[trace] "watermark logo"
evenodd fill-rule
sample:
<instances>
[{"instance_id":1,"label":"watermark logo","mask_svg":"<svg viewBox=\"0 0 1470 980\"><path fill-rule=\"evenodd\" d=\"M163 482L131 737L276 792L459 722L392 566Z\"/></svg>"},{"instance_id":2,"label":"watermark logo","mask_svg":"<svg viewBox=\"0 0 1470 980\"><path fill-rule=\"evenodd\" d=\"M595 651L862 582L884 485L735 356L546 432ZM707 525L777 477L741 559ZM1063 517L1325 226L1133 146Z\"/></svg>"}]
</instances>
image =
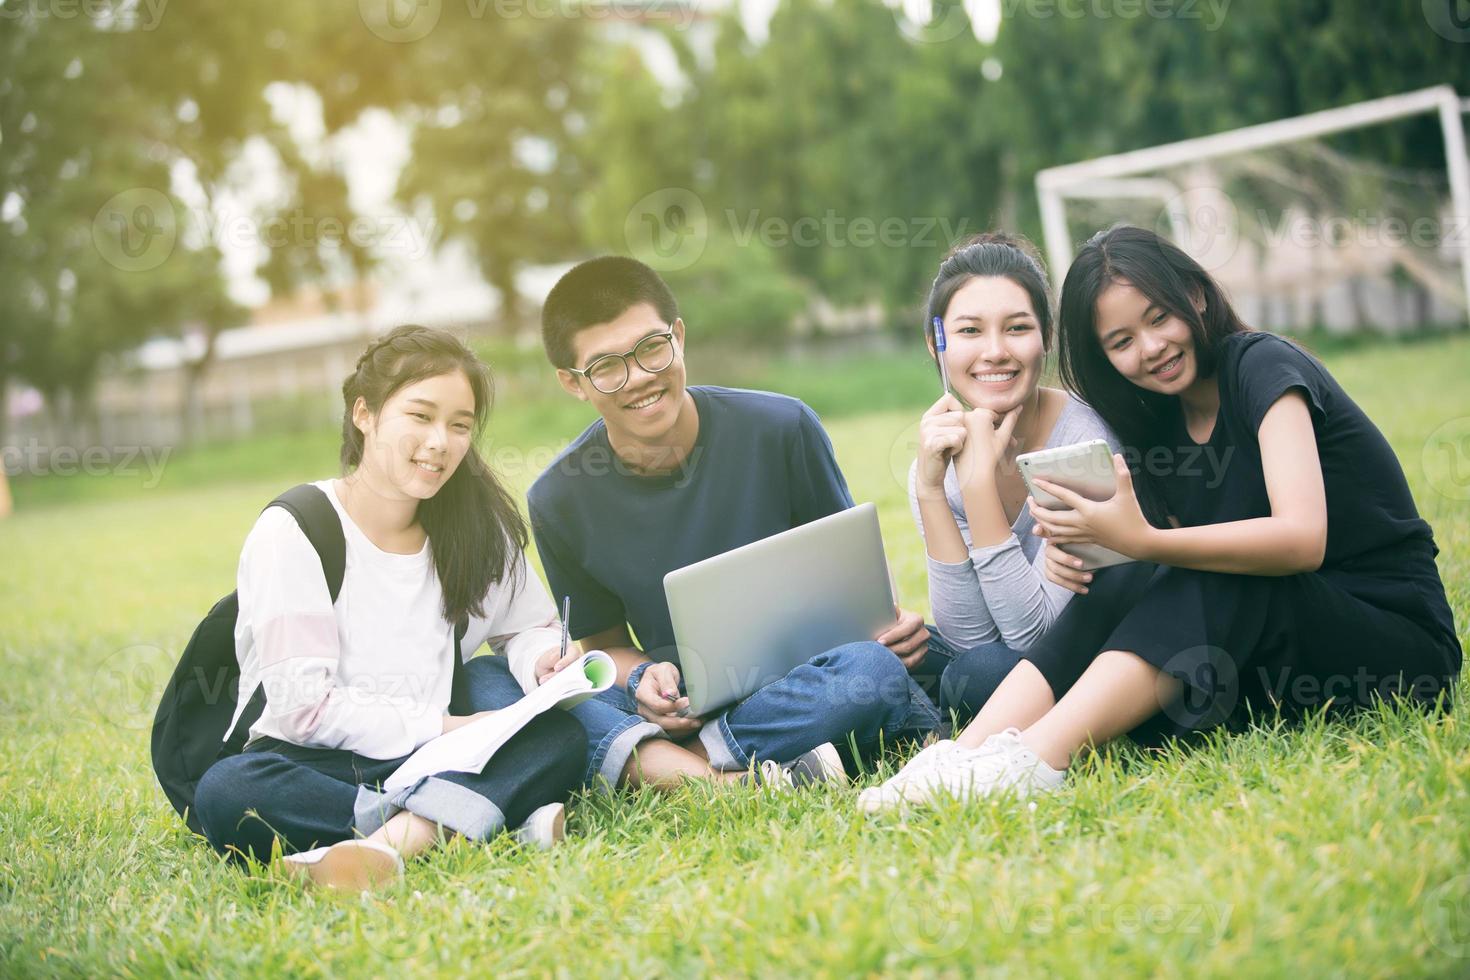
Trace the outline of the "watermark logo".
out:
<instances>
[{"instance_id":1,"label":"watermark logo","mask_svg":"<svg viewBox=\"0 0 1470 980\"><path fill-rule=\"evenodd\" d=\"M1421 451L1421 465L1427 481L1436 492L1447 499L1459 501L1470 501L1470 416L1462 416L1443 423L1432 432L1426 440Z\"/></svg>"},{"instance_id":2,"label":"watermark logo","mask_svg":"<svg viewBox=\"0 0 1470 980\"><path fill-rule=\"evenodd\" d=\"M920 442L920 420L916 419L901 430L890 444L888 456L889 471L896 484L907 493L910 485L910 474L916 460ZM936 388L938 384L936 372Z\"/></svg>"},{"instance_id":3,"label":"watermark logo","mask_svg":"<svg viewBox=\"0 0 1470 980\"><path fill-rule=\"evenodd\" d=\"M1159 697L1163 712L1169 719L1184 728L1205 730L1219 726L1228 719L1238 705L1241 695L1241 684L1234 661L1223 648L1202 644L1178 652L1165 663L1159 675ZM1172 697L1168 685L1170 677L1184 682L1177 697Z\"/></svg>"},{"instance_id":4,"label":"watermark logo","mask_svg":"<svg viewBox=\"0 0 1470 980\"><path fill-rule=\"evenodd\" d=\"M950 41L971 30L970 18L959 4L946 3L936 16L933 0L902 0L894 8L894 18L899 31L910 40L917 43L934 44Z\"/></svg>"},{"instance_id":5,"label":"watermark logo","mask_svg":"<svg viewBox=\"0 0 1470 980\"><path fill-rule=\"evenodd\" d=\"M941 891L920 894L908 889L901 889L895 893L888 906L887 920L893 934L903 948L916 956L934 959L953 956L965 948L975 928L975 912L973 898L966 892L953 893Z\"/></svg>"},{"instance_id":6,"label":"watermark logo","mask_svg":"<svg viewBox=\"0 0 1470 980\"><path fill-rule=\"evenodd\" d=\"M692 266L703 254L709 238L709 220L703 201L691 190L676 187L657 190L640 199L629 212L625 220L624 231L625 241L634 257L660 272L676 272Z\"/></svg>"},{"instance_id":7,"label":"watermark logo","mask_svg":"<svg viewBox=\"0 0 1470 980\"><path fill-rule=\"evenodd\" d=\"M131 731L140 731L151 727L156 706L173 670L175 656L157 646L148 644L137 644L117 650L104 659L94 671L89 691L91 701L98 714L116 727Z\"/></svg>"},{"instance_id":8,"label":"watermark logo","mask_svg":"<svg viewBox=\"0 0 1470 980\"><path fill-rule=\"evenodd\" d=\"M1234 203L1219 187L1203 186L1181 192L1167 200L1156 222L1155 231L1161 236L1174 242L1208 271L1217 272L1234 258L1240 243L1240 218Z\"/></svg>"},{"instance_id":9,"label":"watermark logo","mask_svg":"<svg viewBox=\"0 0 1470 980\"><path fill-rule=\"evenodd\" d=\"M358 4L360 17L369 31L381 39L393 43L410 43L420 40L429 34L438 23L442 12L442 0L359 0Z\"/></svg>"},{"instance_id":10,"label":"watermark logo","mask_svg":"<svg viewBox=\"0 0 1470 980\"><path fill-rule=\"evenodd\" d=\"M1431 29L1445 39L1458 43L1470 42L1470 0L1422 0L1422 7L1425 18Z\"/></svg>"},{"instance_id":11,"label":"watermark logo","mask_svg":"<svg viewBox=\"0 0 1470 980\"><path fill-rule=\"evenodd\" d=\"M1460 875L1435 887L1424 898L1420 912L1420 921L1427 937L1436 948L1454 958L1470 958L1470 875Z\"/></svg>"},{"instance_id":12,"label":"watermark logo","mask_svg":"<svg viewBox=\"0 0 1470 980\"><path fill-rule=\"evenodd\" d=\"M178 238L178 222L172 202L167 195L153 188L130 188L109 199L95 215L92 224L92 235L95 246L106 262L123 272L151 271L162 265L172 253Z\"/></svg>"}]
</instances>

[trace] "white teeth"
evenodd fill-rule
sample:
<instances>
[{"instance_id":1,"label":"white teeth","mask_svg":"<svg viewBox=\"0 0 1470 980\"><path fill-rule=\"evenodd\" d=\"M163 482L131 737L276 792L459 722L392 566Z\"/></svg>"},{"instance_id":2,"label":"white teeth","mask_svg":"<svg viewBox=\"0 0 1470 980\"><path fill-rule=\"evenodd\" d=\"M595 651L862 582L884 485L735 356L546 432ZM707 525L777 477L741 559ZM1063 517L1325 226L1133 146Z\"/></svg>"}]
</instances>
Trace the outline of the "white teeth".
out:
<instances>
[{"instance_id":1,"label":"white teeth","mask_svg":"<svg viewBox=\"0 0 1470 980\"><path fill-rule=\"evenodd\" d=\"M645 408L652 405L661 399L663 393L659 392L649 397L636 403L632 403L629 407L635 410Z\"/></svg>"},{"instance_id":2,"label":"white teeth","mask_svg":"<svg viewBox=\"0 0 1470 980\"><path fill-rule=\"evenodd\" d=\"M982 382L1002 382L1009 381L1018 375L1018 371L1005 372L977 375L976 377Z\"/></svg>"},{"instance_id":3,"label":"white teeth","mask_svg":"<svg viewBox=\"0 0 1470 980\"><path fill-rule=\"evenodd\" d=\"M443 466L428 463L421 461L414 461L418 467L429 472L438 473L443 471Z\"/></svg>"},{"instance_id":4,"label":"white teeth","mask_svg":"<svg viewBox=\"0 0 1470 980\"><path fill-rule=\"evenodd\" d=\"M1154 370L1154 374L1161 374L1168 371L1179 362L1182 357L1182 353L1172 358L1167 362Z\"/></svg>"}]
</instances>

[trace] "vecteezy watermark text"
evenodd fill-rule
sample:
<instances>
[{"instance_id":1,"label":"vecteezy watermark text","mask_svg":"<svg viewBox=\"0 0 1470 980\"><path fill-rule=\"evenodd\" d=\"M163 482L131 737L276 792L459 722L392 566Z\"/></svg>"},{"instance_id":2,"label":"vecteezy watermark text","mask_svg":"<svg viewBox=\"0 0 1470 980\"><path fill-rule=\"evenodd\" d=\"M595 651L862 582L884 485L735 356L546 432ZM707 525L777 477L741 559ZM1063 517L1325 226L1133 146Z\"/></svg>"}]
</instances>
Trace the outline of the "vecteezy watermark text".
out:
<instances>
[{"instance_id":1,"label":"vecteezy watermark text","mask_svg":"<svg viewBox=\"0 0 1470 980\"><path fill-rule=\"evenodd\" d=\"M0 4L0 20L42 19L71 20L79 18L110 24L126 23L142 31L154 31L159 25L170 0L139 0L135 3L128 0L9 0Z\"/></svg>"},{"instance_id":2,"label":"vecteezy watermark text","mask_svg":"<svg viewBox=\"0 0 1470 980\"><path fill-rule=\"evenodd\" d=\"M428 255L436 228L433 222L424 222L402 215L316 215L299 209L263 218L244 213L185 207L181 202L154 188L130 188L110 198L92 218L93 243L106 262L123 271L135 272L155 270L170 257L181 238L187 242L209 242L222 249L236 251L258 246L273 250L287 247L324 248L352 247L419 261Z\"/></svg>"},{"instance_id":3,"label":"vecteezy watermark text","mask_svg":"<svg viewBox=\"0 0 1470 980\"><path fill-rule=\"evenodd\" d=\"M1134 20L1144 17L1159 20L1199 20L1207 31L1215 31L1223 24L1232 0L1001 0L1002 17L1009 19L1022 15L1034 20L1056 17L1073 20L1088 18L1103 20L1111 19Z\"/></svg>"},{"instance_id":4,"label":"vecteezy watermark text","mask_svg":"<svg viewBox=\"0 0 1470 980\"><path fill-rule=\"evenodd\" d=\"M35 439L29 439L20 445L3 447L0 451L5 473L10 476L100 476L129 478L144 477L141 488L152 489L158 486L172 451L172 447L136 446L94 446L83 448L68 446L47 446Z\"/></svg>"},{"instance_id":5,"label":"vecteezy watermark text","mask_svg":"<svg viewBox=\"0 0 1470 980\"><path fill-rule=\"evenodd\" d=\"M453 24L461 24L466 20L477 22L493 18L503 20L526 18L537 20L623 20L641 24L663 23L677 30L685 30L700 13L692 0L463 0L463 18L452 17ZM445 10L445 0L358 0L359 16L369 31L380 39L393 43L412 43L429 35L439 24Z\"/></svg>"},{"instance_id":6,"label":"vecteezy watermark text","mask_svg":"<svg viewBox=\"0 0 1470 980\"><path fill-rule=\"evenodd\" d=\"M957 240L968 229L969 219L961 219L956 226L948 218L887 216L880 219L867 216L848 218L829 208L822 216L809 215L792 219L774 216L762 217L759 208L742 213L728 208L725 213L732 239L742 248L756 240L768 247L777 248L791 246L802 248L937 247Z\"/></svg>"},{"instance_id":7,"label":"vecteezy watermark text","mask_svg":"<svg viewBox=\"0 0 1470 980\"><path fill-rule=\"evenodd\" d=\"M1233 905L1212 903L1128 902L1063 902L1055 904L1040 902L1009 902L997 897L992 900L993 924L1006 933L1025 932L1034 935L1135 935L1147 933L1159 935L1179 934L1208 936L1207 945L1217 944L1224 936L1233 913Z\"/></svg>"},{"instance_id":8,"label":"vecteezy watermark text","mask_svg":"<svg viewBox=\"0 0 1470 980\"><path fill-rule=\"evenodd\" d=\"M649 193L634 204L625 218L624 235L631 254L662 272L675 272L693 265L703 254L713 226L723 219L725 235L740 249L756 244L772 249L785 248L940 248L959 240L969 229L968 217L956 222L945 216L845 215L828 208L824 213L794 216L769 214L759 209L727 209L712 219L701 197L688 188L668 187Z\"/></svg>"}]
</instances>

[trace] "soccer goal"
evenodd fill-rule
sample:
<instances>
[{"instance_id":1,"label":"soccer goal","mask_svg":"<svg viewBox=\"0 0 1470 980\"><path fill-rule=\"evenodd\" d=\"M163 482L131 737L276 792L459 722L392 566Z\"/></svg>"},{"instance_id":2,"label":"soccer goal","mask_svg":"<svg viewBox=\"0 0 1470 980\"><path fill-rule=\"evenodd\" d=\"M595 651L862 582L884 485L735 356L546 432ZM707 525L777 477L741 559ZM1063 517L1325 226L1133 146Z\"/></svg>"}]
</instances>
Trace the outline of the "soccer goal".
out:
<instances>
[{"instance_id":1,"label":"soccer goal","mask_svg":"<svg viewBox=\"0 0 1470 980\"><path fill-rule=\"evenodd\" d=\"M1155 229L1184 248L1222 282L1248 321L1275 330L1407 330L1465 321L1470 307L1470 171L1462 117L1470 105L1447 85L1040 171L1035 178L1048 258L1059 280L1073 257L1073 243L1121 221Z\"/></svg>"}]
</instances>

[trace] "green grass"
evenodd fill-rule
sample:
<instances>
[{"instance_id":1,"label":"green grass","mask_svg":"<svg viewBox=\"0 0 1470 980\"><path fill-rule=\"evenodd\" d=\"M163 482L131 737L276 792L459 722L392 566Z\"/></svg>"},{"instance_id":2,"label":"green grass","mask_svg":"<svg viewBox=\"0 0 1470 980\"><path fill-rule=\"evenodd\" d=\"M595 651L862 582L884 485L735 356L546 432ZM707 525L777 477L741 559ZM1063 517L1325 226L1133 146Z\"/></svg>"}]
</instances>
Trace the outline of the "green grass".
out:
<instances>
[{"instance_id":1,"label":"green grass","mask_svg":"<svg viewBox=\"0 0 1470 980\"><path fill-rule=\"evenodd\" d=\"M770 802L743 791L586 799L574 807L568 844L551 853L523 852L502 838L485 847L461 843L411 866L403 887L371 899L307 892L264 873L235 871L187 833L154 784L146 749L152 708L177 651L209 603L231 587L238 546L261 504L288 482L329 474L335 448L329 434L303 434L178 457L155 490L119 478L22 483L17 517L0 525L0 746L0 975L193 974L510 975L945 975L1462 976L1470 971L1470 721L1465 706L1438 720L1386 707L1345 722L1273 725L1154 755L1121 744L1082 764L1062 792L1029 806L952 806L909 819L866 822L854 814L853 791L820 791ZM1442 550L1439 561L1461 629L1470 618L1470 487L1452 467L1450 436L1470 451L1470 337L1333 353L1329 366L1392 440ZM900 485L912 423L929 398L923 374L880 397L904 400L881 412L851 412L868 369L783 368L829 399L823 409L856 498L876 501L906 604L926 607L923 563ZM492 445L549 446L573 434L565 416L514 416L508 399ZM522 488L533 475L528 462L508 477Z\"/></svg>"}]
</instances>

